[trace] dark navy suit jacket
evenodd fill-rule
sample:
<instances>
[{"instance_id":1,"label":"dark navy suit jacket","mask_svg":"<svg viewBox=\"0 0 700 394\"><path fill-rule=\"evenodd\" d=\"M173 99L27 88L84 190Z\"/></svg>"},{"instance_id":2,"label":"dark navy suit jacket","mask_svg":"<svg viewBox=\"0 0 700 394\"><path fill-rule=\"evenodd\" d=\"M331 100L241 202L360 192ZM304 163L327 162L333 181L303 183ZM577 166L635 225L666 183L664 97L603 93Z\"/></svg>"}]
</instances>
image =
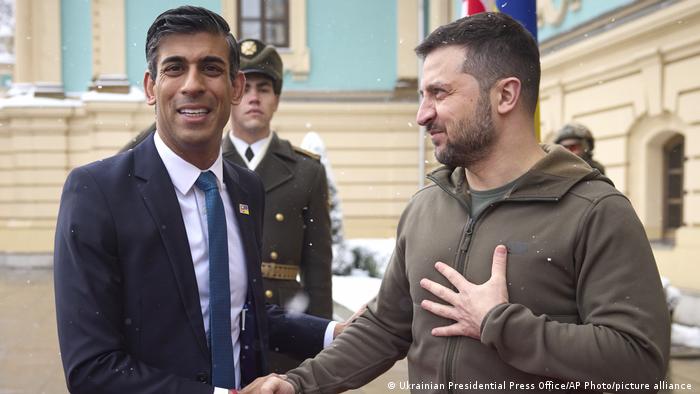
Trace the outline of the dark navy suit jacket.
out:
<instances>
[{"instance_id":1,"label":"dark navy suit jacket","mask_svg":"<svg viewBox=\"0 0 700 394\"><path fill-rule=\"evenodd\" d=\"M75 169L69 175L63 190L55 238L54 275L59 343L68 387L74 393L210 393L214 390L210 384L211 364L193 265L185 228L175 191L166 169L156 150L153 138L149 138L131 151ZM287 315L280 308L264 305L260 267L261 234L264 205L264 189L258 177L251 171L224 161L224 177L242 237L248 275L247 298L252 307L246 319L246 329L241 334L241 351L240 360L243 385L266 373L265 351L268 347L300 357L311 357L321 350L327 320L304 315ZM240 203L248 206L248 214L239 213Z\"/></svg>"}]
</instances>

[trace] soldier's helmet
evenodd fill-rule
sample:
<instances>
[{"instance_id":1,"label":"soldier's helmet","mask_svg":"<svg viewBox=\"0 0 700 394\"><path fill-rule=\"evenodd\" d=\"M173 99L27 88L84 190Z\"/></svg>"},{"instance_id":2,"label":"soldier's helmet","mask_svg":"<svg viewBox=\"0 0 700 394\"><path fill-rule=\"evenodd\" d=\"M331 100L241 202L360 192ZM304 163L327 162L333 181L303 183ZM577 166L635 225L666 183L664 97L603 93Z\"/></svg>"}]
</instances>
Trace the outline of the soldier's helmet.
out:
<instances>
[{"instance_id":1,"label":"soldier's helmet","mask_svg":"<svg viewBox=\"0 0 700 394\"><path fill-rule=\"evenodd\" d=\"M245 74L261 74L266 76L272 80L273 84L273 90L277 96L281 93L283 78L283 64L280 56L274 46L266 44L256 39L245 39L239 42L241 63L240 70Z\"/></svg>"},{"instance_id":2,"label":"soldier's helmet","mask_svg":"<svg viewBox=\"0 0 700 394\"><path fill-rule=\"evenodd\" d=\"M585 126L579 123L572 122L565 125L560 129L554 142L558 144L567 139L576 139L584 141L587 145L587 151L593 151L594 147L594 138L590 130Z\"/></svg>"}]
</instances>

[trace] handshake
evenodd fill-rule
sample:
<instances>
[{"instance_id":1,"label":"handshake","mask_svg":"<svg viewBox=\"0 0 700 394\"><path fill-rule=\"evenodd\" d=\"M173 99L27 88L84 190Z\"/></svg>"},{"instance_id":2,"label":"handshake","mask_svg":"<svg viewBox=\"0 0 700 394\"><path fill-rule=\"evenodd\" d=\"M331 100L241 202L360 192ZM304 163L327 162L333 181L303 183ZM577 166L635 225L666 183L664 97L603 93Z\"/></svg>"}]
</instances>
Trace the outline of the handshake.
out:
<instances>
[{"instance_id":1,"label":"handshake","mask_svg":"<svg viewBox=\"0 0 700 394\"><path fill-rule=\"evenodd\" d=\"M230 394L252 394L256 393L267 394L295 394L295 387L287 380L287 376L274 373L272 373L266 376L259 377L240 391L230 390ZM333 338L336 338L339 334L343 332L345 328L366 311L367 306L366 304L361 307L349 318L343 322L339 322L334 326Z\"/></svg>"},{"instance_id":2,"label":"handshake","mask_svg":"<svg viewBox=\"0 0 700 394\"><path fill-rule=\"evenodd\" d=\"M295 387L287 380L287 376L273 373L266 376L258 378L243 389L237 393L240 394L254 394L258 393L263 394L295 394ZM235 390L231 390L231 393L235 393Z\"/></svg>"}]
</instances>

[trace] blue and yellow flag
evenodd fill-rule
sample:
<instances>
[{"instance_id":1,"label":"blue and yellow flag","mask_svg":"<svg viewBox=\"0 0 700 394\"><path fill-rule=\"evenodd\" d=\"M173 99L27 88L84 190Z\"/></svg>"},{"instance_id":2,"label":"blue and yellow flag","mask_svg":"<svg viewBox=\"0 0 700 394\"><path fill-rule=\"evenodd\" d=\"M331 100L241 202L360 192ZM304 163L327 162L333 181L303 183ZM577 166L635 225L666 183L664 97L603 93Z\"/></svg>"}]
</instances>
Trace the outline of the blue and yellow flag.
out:
<instances>
[{"instance_id":1,"label":"blue and yellow flag","mask_svg":"<svg viewBox=\"0 0 700 394\"><path fill-rule=\"evenodd\" d=\"M494 12L502 12L507 14L517 20L537 39L536 0L462 0L462 10L461 15L462 17L476 14L477 13L489 11Z\"/></svg>"}]
</instances>

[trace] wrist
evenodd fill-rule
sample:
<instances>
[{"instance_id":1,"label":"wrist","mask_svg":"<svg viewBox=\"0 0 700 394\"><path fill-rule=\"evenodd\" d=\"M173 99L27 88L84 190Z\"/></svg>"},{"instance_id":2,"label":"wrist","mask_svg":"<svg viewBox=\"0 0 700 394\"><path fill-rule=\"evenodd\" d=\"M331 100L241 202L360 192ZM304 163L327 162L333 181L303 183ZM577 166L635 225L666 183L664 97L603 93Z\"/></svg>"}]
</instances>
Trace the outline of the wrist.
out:
<instances>
[{"instance_id":1,"label":"wrist","mask_svg":"<svg viewBox=\"0 0 700 394\"><path fill-rule=\"evenodd\" d=\"M334 328L333 331L333 339L334 339L344 330L345 326L345 324L343 323L337 323Z\"/></svg>"}]
</instances>

